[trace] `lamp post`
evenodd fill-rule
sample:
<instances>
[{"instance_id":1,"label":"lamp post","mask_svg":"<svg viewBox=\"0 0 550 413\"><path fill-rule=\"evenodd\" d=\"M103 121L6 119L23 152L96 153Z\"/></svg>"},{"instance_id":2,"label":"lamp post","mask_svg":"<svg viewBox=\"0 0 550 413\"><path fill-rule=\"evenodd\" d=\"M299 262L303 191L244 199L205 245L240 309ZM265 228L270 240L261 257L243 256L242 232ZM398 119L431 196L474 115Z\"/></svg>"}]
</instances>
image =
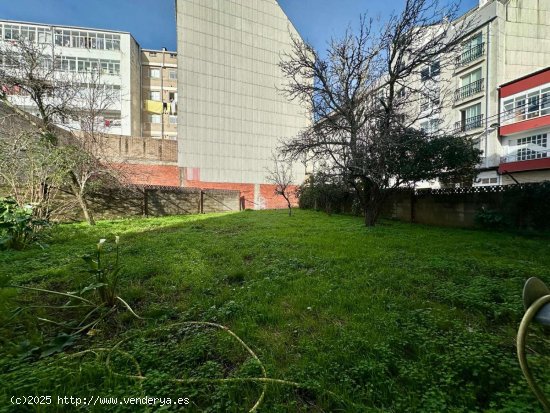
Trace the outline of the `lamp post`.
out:
<instances>
[{"instance_id":1,"label":"lamp post","mask_svg":"<svg viewBox=\"0 0 550 413\"><path fill-rule=\"evenodd\" d=\"M532 277L525 283L523 291L523 303L526 310L519 327L517 337L517 354L520 366L529 386L543 406L545 412L550 413L550 404L545 395L536 383L532 373L527 362L526 349L526 340L528 327L533 320L545 326L550 326L550 289L538 278Z\"/></svg>"}]
</instances>

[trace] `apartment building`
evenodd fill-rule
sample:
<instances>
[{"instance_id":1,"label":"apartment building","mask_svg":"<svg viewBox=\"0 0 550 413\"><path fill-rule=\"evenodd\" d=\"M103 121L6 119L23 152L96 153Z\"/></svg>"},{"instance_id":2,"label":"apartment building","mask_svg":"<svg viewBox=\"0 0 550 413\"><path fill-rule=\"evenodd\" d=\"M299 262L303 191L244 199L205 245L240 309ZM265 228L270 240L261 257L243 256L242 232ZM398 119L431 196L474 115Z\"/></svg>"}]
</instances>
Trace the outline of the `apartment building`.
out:
<instances>
[{"instance_id":1,"label":"apartment building","mask_svg":"<svg viewBox=\"0 0 550 413\"><path fill-rule=\"evenodd\" d=\"M282 55L291 49L291 35L300 36L275 0L176 0L178 52L178 162L181 172L181 182L183 186L210 188L239 189L246 199L248 208L274 207L273 186L266 181L267 170L272 166L271 156L281 139L294 136L311 121L309 115L298 102L291 102L278 91L285 81L278 65ZM304 178L305 167L297 163L294 168L295 181L300 184Z\"/></svg>"},{"instance_id":2,"label":"apartment building","mask_svg":"<svg viewBox=\"0 0 550 413\"><path fill-rule=\"evenodd\" d=\"M550 65L550 1L534 0L480 0L479 5L460 18L457 23L467 22L468 29L463 42L451 65L442 66L436 61L421 69L419 82L431 82L431 86L440 83L442 92L440 98L436 99L435 104L440 106L440 110L431 111L417 126L429 131L441 129L449 133L463 134L472 139L484 153L474 185L494 185L510 183L509 179L505 178L500 167L501 158L507 156L507 143L498 132L502 122L502 107L499 96L499 86ZM434 102L420 102L418 111L427 110Z\"/></svg>"},{"instance_id":3,"label":"apartment building","mask_svg":"<svg viewBox=\"0 0 550 413\"><path fill-rule=\"evenodd\" d=\"M0 41L13 43L22 40L35 42L43 47L43 53L50 54L61 78L74 78L79 74L84 75L79 79L85 79L85 74L93 70L100 74L100 81L114 90L115 98L109 108L103 121L105 133L120 135L138 135L141 127L140 102L132 97L139 96L140 63L139 46L130 33L115 31L51 25L4 20L0 20ZM9 100L30 113L36 113L36 108L30 97L10 90ZM66 120L69 126L77 127L79 125L70 125L70 120ZM1 62L5 69L8 62Z\"/></svg>"},{"instance_id":4,"label":"apartment building","mask_svg":"<svg viewBox=\"0 0 550 413\"><path fill-rule=\"evenodd\" d=\"M503 152L498 169L503 184L509 184L550 180L550 148L549 144L550 130L550 67L537 71L502 85L499 89L500 107L500 120L499 135L503 148Z\"/></svg>"},{"instance_id":5,"label":"apartment building","mask_svg":"<svg viewBox=\"0 0 550 413\"><path fill-rule=\"evenodd\" d=\"M165 49L159 50L141 49L141 78L142 124L141 136L162 139L177 140L177 107L178 103L177 76L177 53Z\"/></svg>"}]
</instances>

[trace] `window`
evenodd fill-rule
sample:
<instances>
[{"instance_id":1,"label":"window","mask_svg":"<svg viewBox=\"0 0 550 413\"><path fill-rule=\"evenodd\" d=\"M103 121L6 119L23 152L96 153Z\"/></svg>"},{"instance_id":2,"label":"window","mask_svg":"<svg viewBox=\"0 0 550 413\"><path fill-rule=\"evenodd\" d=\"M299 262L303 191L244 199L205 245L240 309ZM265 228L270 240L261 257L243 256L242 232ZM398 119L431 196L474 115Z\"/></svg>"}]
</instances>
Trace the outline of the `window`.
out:
<instances>
[{"instance_id":1,"label":"window","mask_svg":"<svg viewBox=\"0 0 550 413\"><path fill-rule=\"evenodd\" d=\"M76 57L65 56L61 56L58 64L60 65L60 70L65 71L72 72L76 72L77 68L77 61Z\"/></svg>"},{"instance_id":2,"label":"window","mask_svg":"<svg viewBox=\"0 0 550 413\"><path fill-rule=\"evenodd\" d=\"M108 50L116 50L115 47L115 45L113 39L113 35L111 34L105 34L105 49Z\"/></svg>"},{"instance_id":3,"label":"window","mask_svg":"<svg viewBox=\"0 0 550 413\"><path fill-rule=\"evenodd\" d=\"M120 50L120 36L118 35L113 35L113 50Z\"/></svg>"},{"instance_id":4,"label":"window","mask_svg":"<svg viewBox=\"0 0 550 413\"><path fill-rule=\"evenodd\" d=\"M425 68L421 71L421 79L422 81L426 81L439 75L440 73L440 63L441 62L438 61L434 62L429 66Z\"/></svg>"},{"instance_id":5,"label":"window","mask_svg":"<svg viewBox=\"0 0 550 413\"><path fill-rule=\"evenodd\" d=\"M88 31L65 30L57 29L55 31L55 44L59 46L77 48L99 49L116 50L120 50L120 36L118 35L92 32ZM41 35L40 30L39 28L38 37L40 43ZM48 35L42 35L42 38L48 39ZM51 41L51 33L49 36L49 41Z\"/></svg>"},{"instance_id":6,"label":"window","mask_svg":"<svg viewBox=\"0 0 550 413\"><path fill-rule=\"evenodd\" d=\"M455 92L455 102L469 97L475 94L480 93L483 89L482 69L479 68L461 77L460 84L461 85Z\"/></svg>"},{"instance_id":7,"label":"window","mask_svg":"<svg viewBox=\"0 0 550 413\"><path fill-rule=\"evenodd\" d=\"M430 68L431 72L431 77L434 77L440 74L440 63L441 62L437 61L433 63L432 64Z\"/></svg>"},{"instance_id":8,"label":"window","mask_svg":"<svg viewBox=\"0 0 550 413\"><path fill-rule=\"evenodd\" d=\"M513 119L514 113L514 99L509 99L504 101L503 106L503 112L502 117L503 123L509 123L509 121Z\"/></svg>"},{"instance_id":9,"label":"window","mask_svg":"<svg viewBox=\"0 0 550 413\"><path fill-rule=\"evenodd\" d=\"M103 34L99 34L99 32L96 36L96 48L99 49L104 49L105 47L105 35Z\"/></svg>"},{"instance_id":10,"label":"window","mask_svg":"<svg viewBox=\"0 0 550 413\"><path fill-rule=\"evenodd\" d=\"M480 57L484 54L484 50L483 35L481 31L475 35L467 40L462 44L462 50L456 61L457 66L461 66L473 61Z\"/></svg>"},{"instance_id":11,"label":"window","mask_svg":"<svg viewBox=\"0 0 550 413\"><path fill-rule=\"evenodd\" d=\"M177 54L175 53L170 53L170 58L176 58L177 56Z\"/></svg>"},{"instance_id":12,"label":"window","mask_svg":"<svg viewBox=\"0 0 550 413\"><path fill-rule=\"evenodd\" d=\"M37 35L38 43L46 44L50 44L52 40L52 34L50 29L46 28L37 28Z\"/></svg>"},{"instance_id":13,"label":"window","mask_svg":"<svg viewBox=\"0 0 550 413\"><path fill-rule=\"evenodd\" d=\"M467 119L471 119L480 115L481 111L481 105L480 103L469 107L464 110L466 120Z\"/></svg>"},{"instance_id":14,"label":"window","mask_svg":"<svg viewBox=\"0 0 550 413\"><path fill-rule=\"evenodd\" d=\"M400 99L404 98L406 95L406 91L405 87L401 87L397 92L396 96Z\"/></svg>"},{"instance_id":15,"label":"window","mask_svg":"<svg viewBox=\"0 0 550 413\"><path fill-rule=\"evenodd\" d=\"M529 137L519 138L517 141L517 149L515 159L517 161L531 160L535 159L548 158L548 149L547 151L548 144L547 133L543 134L535 135Z\"/></svg>"},{"instance_id":16,"label":"window","mask_svg":"<svg viewBox=\"0 0 550 413\"><path fill-rule=\"evenodd\" d=\"M475 70L462 77L461 76L461 80L462 86L466 86L478 81L482 79L482 70L483 69L479 68Z\"/></svg>"},{"instance_id":17,"label":"window","mask_svg":"<svg viewBox=\"0 0 550 413\"><path fill-rule=\"evenodd\" d=\"M550 88L546 88L541 91L541 103L540 105L541 111L540 115L542 116L550 114Z\"/></svg>"},{"instance_id":18,"label":"window","mask_svg":"<svg viewBox=\"0 0 550 413\"><path fill-rule=\"evenodd\" d=\"M149 56L152 57L156 57L157 55L157 53L155 52L151 52L153 51L149 52Z\"/></svg>"},{"instance_id":19,"label":"window","mask_svg":"<svg viewBox=\"0 0 550 413\"><path fill-rule=\"evenodd\" d=\"M503 112L502 120L503 124L507 124L537 117L542 116L550 115L550 87L546 86L546 87L526 93L519 94L506 98L501 101Z\"/></svg>"},{"instance_id":20,"label":"window","mask_svg":"<svg viewBox=\"0 0 550 413\"><path fill-rule=\"evenodd\" d=\"M5 25L4 26L4 39L9 40L18 40L20 37L20 27L16 25L11 25L7 24Z\"/></svg>"},{"instance_id":21,"label":"window","mask_svg":"<svg viewBox=\"0 0 550 413\"><path fill-rule=\"evenodd\" d=\"M36 29L35 27L27 26L21 26L20 31L20 38L26 40L33 42L36 40Z\"/></svg>"},{"instance_id":22,"label":"window","mask_svg":"<svg viewBox=\"0 0 550 413\"><path fill-rule=\"evenodd\" d=\"M172 80L177 80L177 71L175 70L170 70L169 73L169 79Z\"/></svg>"},{"instance_id":23,"label":"window","mask_svg":"<svg viewBox=\"0 0 550 413\"><path fill-rule=\"evenodd\" d=\"M495 178L482 178L480 182L484 185L497 184L498 182L498 178L494 177Z\"/></svg>"},{"instance_id":24,"label":"window","mask_svg":"<svg viewBox=\"0 0 550 413\"><path fill-rule=\"evenodd\" d=\"M539 102L540 92L538 91L536 92L530 93L528 96L527 117L528 118L538 117L539 115Z\"/></svg>"},{"instance_id":25,"label":"window","mask_svg":"<svg viewBox=\"0 0 550 413\"><path fill-rule=\"evenodd\" d=\"M177 124L177 116L173 115L170 115L169 118L169 123L173 125Z\"/></svg>"},{"instance_id":26,"label":"window","mask_svg":"<svg viewBox=\"0 0 550 413\"><path fill-rule=\"evenodd\" d=\"M442 122L438 119L432 119L424 121L420 125L420 129L426 133L429 134L435 133L438 131L440 122Z\"/></svg>"},{"instance_id":27,"label":"window","mask_svg":"<svg viewBox=\"0 0 550 413\"><path fill-rule=\"evenodd\" d=\"M161 115L156 114L153 114L149 115L149 122L153 124L160 124L161 122Z\"/></svg>"},{"instance_id":28,"label":"window","mask_svg":"<svg viewBox=\"0 0 550 413\"><path fill-rule=\"evenodd\" d=\"M150 78L160 78L160 69L156 68L150 68L149 75Z\"/></svg>"},{"instance_id":29,"label":"window","mask_svg":"<svg viewBox=\"0 0 550 413\"><path fill-rule=\"evenodd\" d=\"M435 88L434 90L429 90L425 93L421 92L420 103L420 107L421 113L428 110L435 111L439 111L440 99L440 88Z\"/></svg>"},{"instance_id":30,"label":"window","mask_svg":"<svg viewBox=\"0 0 550 413\"><path fill-rule=\"evenodd\" d=\"M428 68L426 68L421 71L421 80L424 81L428 80L430 77L430 69Z\"/></svg>"},{"instance_id":31,"label":"window","mask_svg":"<svg viewBox=\"0 0 550 413\"><path fill-rule=\"evenodd\" d=\"M67 56L56 57L55 64L57 70L75 72L88 72L101 70L102 74L120 75L120 62L111 60L104 60Z\"/></svg>"},{"instance_id":32,"label":"window","mask_svg":"<svg viewBox=\"0 0 550 413\"><path fill-rule=\"evenodd\" d=\"M150 91L150 100L157 101L161 101L161 92L159 91Z\"/></svg>"},{"instance_id":33,"label":"window","mask_svg":"<svg viewBox=\"0 0 550 413\"><path fill-rule=\"evenodd\" d=\"M461 111L461 120L456 127L463 131L467 131L478 128L482 126L483 115L481 113L481 103L467 107L467 108Z\"/></svg>"}]
</instances>

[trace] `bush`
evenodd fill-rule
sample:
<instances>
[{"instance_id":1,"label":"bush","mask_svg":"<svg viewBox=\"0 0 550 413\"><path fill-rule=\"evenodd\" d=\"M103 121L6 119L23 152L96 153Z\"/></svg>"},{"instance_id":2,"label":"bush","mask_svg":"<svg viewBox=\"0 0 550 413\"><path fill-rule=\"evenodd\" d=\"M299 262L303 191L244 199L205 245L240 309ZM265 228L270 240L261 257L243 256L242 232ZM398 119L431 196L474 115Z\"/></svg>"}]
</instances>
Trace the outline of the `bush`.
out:
<instances>
[{"instance_id":1,"label":"bush","mask_svg":"<svg viewBox=\"0 0 550 413\"><path fill-rule=\"evenodd\" d=\"M498 211L484 207L483 207L476 213L475 220L477 224L484 228L495 229L499 229L503 228L505 223L504 216Z\"/></svg>"},{"instance_id":2,"label":"bush","mask_svg":"<svg viewBox=\"0 0 550 413\"><path fill-rule=\"evenodd\" d=\"M37 240L37 236L39 231L49 224L46 220L39 220L34 218L33 211L34 207L31 205L26 205L21 208L13 198L0 198L0 249L12 249L21 250Z\"/></svg>"},{"instance_id":3,"label":"bush","mask_svg":"<svg viewBox=\"0 0 550 413\"><path fill-rule=\"evenodd\" d=\"M298 189L299 205L300 209L309 209L322 210L328 213L357 213L356 197L352 190L340 180L322 173L318 173L309 177Z\"/></svg>"},{"instance_id":4,"label":"bush","mask_svg":"<svg viewBox=\"0 0 550 413\"><path fill-rule=\"evenodd\" d=\"M550 210L547 205L550 201L550 181L535 184L512 185L510 189L503 194L503 214L509 226L513 228L526 230L535 230L539 231L550 230Z\"/></svg>"},{"instance_id":5,"label":"bush","mask_svg":"<svg viewBox=\"0 0 550 413\"><path fill-rule=\"evenodd\" d=\"M546 231L550 230L550 209L547 207L550 201L550 181L546 181L540 183L513 185L508 186L499 198L497 203L492 205L493 209L483 206L476 214L476 222L482 227L492 229L501 229L531 231Z\"/></svg>"}]
</instances>

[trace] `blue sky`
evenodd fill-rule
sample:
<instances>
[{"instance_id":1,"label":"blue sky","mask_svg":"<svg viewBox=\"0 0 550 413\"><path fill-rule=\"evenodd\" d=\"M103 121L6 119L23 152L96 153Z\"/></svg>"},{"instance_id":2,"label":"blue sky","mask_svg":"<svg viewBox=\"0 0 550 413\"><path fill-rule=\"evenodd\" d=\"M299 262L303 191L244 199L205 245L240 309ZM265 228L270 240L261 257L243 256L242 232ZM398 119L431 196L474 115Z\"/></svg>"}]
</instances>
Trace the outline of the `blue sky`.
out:
<instances>
[{"instance_id":1,"label":"blue sky","mask_svg":"<svg viewBox=\"0 0 550 413\"><path fill-rule=\"evenodd\" d=\"M0 0L0 18L63 25L80 26L118 30L131 32L143 48L158 49L165 47L171 50L176 50L175 18L174 13L174 0ZM400 10L405 0L279 0L280 4L303 37L309 41L317 48L324 49L327 41L332 37L338 37L349 25L357 22L359 14L367 12L370 16L383 18L394 10ZM462 8L464 12L477 4L478 0L462 0Z\"/></svg>"}]
</instances>

